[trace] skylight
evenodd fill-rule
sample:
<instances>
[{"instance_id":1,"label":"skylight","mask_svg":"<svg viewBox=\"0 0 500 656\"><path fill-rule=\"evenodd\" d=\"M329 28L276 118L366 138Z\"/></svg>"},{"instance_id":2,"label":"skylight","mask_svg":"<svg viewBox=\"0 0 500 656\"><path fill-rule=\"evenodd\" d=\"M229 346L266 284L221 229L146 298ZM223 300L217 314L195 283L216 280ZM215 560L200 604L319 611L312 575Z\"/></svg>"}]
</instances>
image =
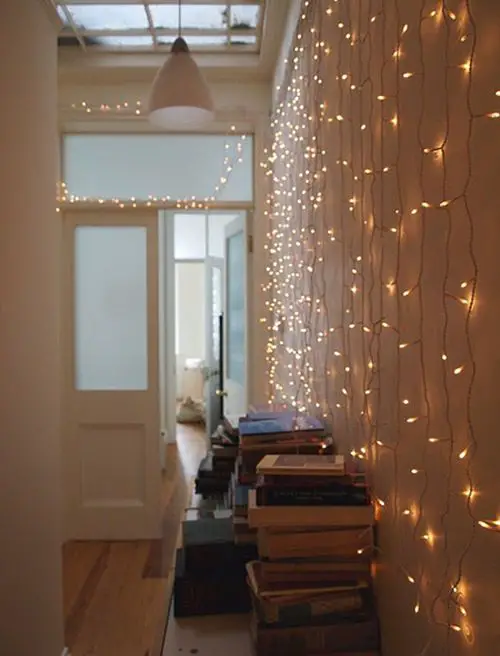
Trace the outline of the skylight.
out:
<instances>
[{"instance_id":1,"label":"skylight","mask_svg":"<svg viewBox=\"0 0 500 656\"><path fill-rule=\"evenodd\" d=\"M59 40L59 46L78 46L86 50L168 50L178 34L178 20L179 12L177 0L157 0L153 3L121 0L56 0L58 12L63 24ZM181 32L192 51L247 51L258 52L262 24L264 0L238 0L238 5L218 0L183 0L181 4Z\"/></svg>"}]
</instances>

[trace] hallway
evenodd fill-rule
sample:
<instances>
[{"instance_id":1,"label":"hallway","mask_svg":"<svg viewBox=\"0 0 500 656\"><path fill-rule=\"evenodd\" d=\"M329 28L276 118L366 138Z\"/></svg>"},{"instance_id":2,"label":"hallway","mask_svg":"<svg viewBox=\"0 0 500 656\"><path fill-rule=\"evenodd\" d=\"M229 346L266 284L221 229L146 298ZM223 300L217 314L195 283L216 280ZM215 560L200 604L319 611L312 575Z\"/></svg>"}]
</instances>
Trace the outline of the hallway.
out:
<instances>
[{"instance_id":1,"label":"hallway","mask_svg":"<svg viewBox=\"0 0 500 656\"><path fill-rule=\"evenodd\" d=\"M166 468L162 479L163 511L163 540L155 541L113 542L70 542L63 546L63 572L65 627L65 640L72 656L104 656L118 654L122 656L159 656L164 628L164 621L168 607L172 582L171 573L182 513L186 503L190 484L205 449L204 428L177 425L177 445L167 445Z\"/></svg>"}]
</instances>

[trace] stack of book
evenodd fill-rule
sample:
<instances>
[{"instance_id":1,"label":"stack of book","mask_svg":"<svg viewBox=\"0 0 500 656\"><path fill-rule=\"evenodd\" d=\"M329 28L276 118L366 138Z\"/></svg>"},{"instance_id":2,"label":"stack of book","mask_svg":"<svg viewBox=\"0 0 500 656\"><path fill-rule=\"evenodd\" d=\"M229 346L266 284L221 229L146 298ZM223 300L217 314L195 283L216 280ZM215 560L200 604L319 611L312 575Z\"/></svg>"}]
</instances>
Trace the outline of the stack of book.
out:
<instances>
[{"instance_id":1,"label":"stack of book","mask_svg":"<svg viewBox=\"0 0 500 656\"><path fill-rule=\"evenodd\" d=\"M343 653L354 653L360 656L371 656L379 653L379 634L371 583L371 562L374 516L370 495L363 474L347 468L342 456L323 455L274 454L265 456L257 466L258 481L255 488L249 492L248 509L248 524L257 530L259 560L247 564L248 580L253 602L252 632L257 654L261 656L290 652L297 656Z\"/></svg>"},{"instance_id":2,"label":"stack of book","mask_svg":"<svg viewBox=\"0 0 500 656\"><path fill-rule=\"evenodd\" d=\"M291 411L281 411L277 412L251 412L239 420L239 446L238 469L240 478L247 484L256 483L256 467L260 460L267 454L310 454L329 453L331 449L331 439L326 436L324 425L321 421L313 417L298 415Z\"/></svg>"},{"instance_id":3,"label":"stack of book","mask_svg":"<svg viewBox=\"0 0 500 656\"><path fill-rule=\"evenodd\" d=\"M251 605L249 591L246 582L246 563L257 557L255 545L236 545L233 540L232 511L223 504L214 500L195 499L191 503L198 503L186 509L182 524L182 547L177 552L173 594L174 616L179 617L225 613L249 612Z\"/></svg>"},{"instance_id":4,"label":"stack of book","mask_svg":"<svg viewBox=\"0 0 500 656\"><path fill-rule=\"evenodd\" d=\"M239 453L230 489L230 497L232 501L235 543L255 543L257 539L257 531L248 525L248 494L257 481L257 465L265 454L280 453L284 454L303 453L317 454L331 452L332 444L330 439L326 437L324 425L315 418L299 415L294 411L283 409L253 409L244 417L239 419Z\"/></svg>"}]
</instances>

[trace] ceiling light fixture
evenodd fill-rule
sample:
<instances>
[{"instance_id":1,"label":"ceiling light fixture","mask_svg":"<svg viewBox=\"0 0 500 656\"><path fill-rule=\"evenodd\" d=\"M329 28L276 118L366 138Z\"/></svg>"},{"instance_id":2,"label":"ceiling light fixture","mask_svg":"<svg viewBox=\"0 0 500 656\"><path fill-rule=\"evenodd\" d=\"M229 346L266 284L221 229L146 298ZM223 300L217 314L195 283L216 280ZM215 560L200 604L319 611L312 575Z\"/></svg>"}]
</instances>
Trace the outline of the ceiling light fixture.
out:
<instances>
[{"instance_id":1,"label":"ceiling light fixture","mask_svg":"<svg viewBox=\"0 0 500 656\"><path fill-rule=\"evenodd\" d=\"M179 0L178 36L173 43L170 55L156 75L151 90L149 104L149 120L155 126L167 129L173 129L181 127L202 125L214 119L214 108L210 90L200 70L191 55L187 44L181 35L181 0Z\"/></svg>"}]
</instances>

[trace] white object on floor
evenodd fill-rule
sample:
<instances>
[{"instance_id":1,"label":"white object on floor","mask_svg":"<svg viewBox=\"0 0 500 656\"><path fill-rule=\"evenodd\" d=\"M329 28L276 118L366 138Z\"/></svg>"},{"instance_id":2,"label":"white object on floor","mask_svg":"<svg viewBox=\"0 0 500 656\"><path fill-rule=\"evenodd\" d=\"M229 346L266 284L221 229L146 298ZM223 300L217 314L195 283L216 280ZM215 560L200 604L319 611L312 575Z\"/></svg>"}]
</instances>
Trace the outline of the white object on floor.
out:
<instances>
[{"instance_id":1,"label":"white object on floor","mask_svg":"<svg viewBox=\"0 0 500 656\"><path fill-rule=\"evenodd\" d=\"M198 400L203 398L204 383L203 378L203 371L204 361L198 358L191 358L184 355L177 354L176 359L176 375L177 379L176 392L177 399L182 399L188 397Z\"/></svg>"},{"instance_id":2,"label":"white object on floor","mask_svg":"<svg viewBox=\"0 0 500 656\"><path fill-rule=\"evenodd\" d=\"M164 647L162 656L174 656L181 653L186 654L197 653L201 656L220 656L224 654L238 654L238 656L252 656L252 647L249 627L250 623L250 614L236 615L216 615L177 619L171 614L169 619Z\"/></svg>"},{"instance_id":3,"label":"white object on floor","mask_svg":"<svg viewBox=\"0 0 500 656\"><path fill-rule=\"evenodd\" d=\"M183 424L203 423L204 419L204 408L203 403L194 401L189 395L181 404L177 413L177 422Z\"/></svg>"}]
</instances>

